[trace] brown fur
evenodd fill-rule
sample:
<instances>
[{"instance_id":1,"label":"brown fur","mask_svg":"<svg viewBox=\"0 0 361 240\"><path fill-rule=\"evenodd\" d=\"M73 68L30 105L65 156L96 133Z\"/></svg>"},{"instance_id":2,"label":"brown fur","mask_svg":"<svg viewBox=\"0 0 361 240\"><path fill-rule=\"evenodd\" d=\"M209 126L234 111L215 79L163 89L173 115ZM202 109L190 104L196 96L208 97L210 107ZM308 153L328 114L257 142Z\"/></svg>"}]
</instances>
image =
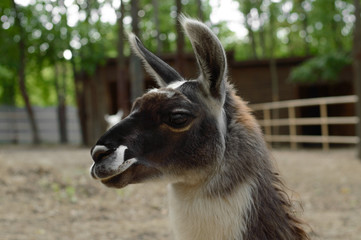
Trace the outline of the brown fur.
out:
<instances>
[{"instance_id":1,"label":"brown fur","mask_svg":"<svg viewBox=\"0 0 361 240\"><path fill-rule=\"evenodd\" d=\"M285 187L280 178L278 173L276 173L267 150L264 152L262 151L264 166L262 167L256 165L257 169L251 170L253 177L257 179L257 191L253 193L254 207L251 211L247 229L249 230L244 236L244 240L279 239L286 240L288 239L303 240L311 239L303 229L304 223L296 217L291 201L285 191ZM236 95L232 86L228 86L229 90L231 108L228 110L234 112L234 117L240 127L245 127L256 139L259 138L259 147L253 146L254 150L258 148L266 149L260 128L252 114L250 109L241 98Z\"/></svg>"},{"instance_id":2,"label":"brown fur","mask_svg":"<svg viewBox=\"0 0 361 240\"><path fill-rule=\"evenodd\" d=\"M235 91L231 91L230 93L234 103L234 108L236 111L235 113L237 121L244 126L249 129L250 132L258 131L258 125L255 119L251 113L251 110L247 105L240 97L235 94ZM230 86L230 88L234 88L232 87Z\"/></svg>"}]
</instances>

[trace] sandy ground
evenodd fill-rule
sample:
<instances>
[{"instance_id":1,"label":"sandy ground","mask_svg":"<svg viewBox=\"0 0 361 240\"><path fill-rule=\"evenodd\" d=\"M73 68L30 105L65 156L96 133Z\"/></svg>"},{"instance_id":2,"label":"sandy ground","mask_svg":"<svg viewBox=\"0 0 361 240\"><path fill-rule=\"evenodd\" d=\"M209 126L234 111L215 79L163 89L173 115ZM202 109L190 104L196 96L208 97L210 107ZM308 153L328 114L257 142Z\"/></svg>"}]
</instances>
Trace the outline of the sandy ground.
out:
<instances>
[{"instance_id":1,"label":"sandy ground","mask_svg":"<svg viewBox=\"0 0 361 240\"><path fill-rule=\"evenodd\" d=\"M108 189L90 178L88 172L91 162L89 149L70 147L44 146L35 148L30 146L6 146L0 146L0 240L6 240L57 239L62 240L67 239L86 240L113 239L128 240L132 239L147 240L156 239L160 240L172 239L168 221L166 186L162 184L146 184L129 186L122 190ZM317 150L278 150L272 151L279 169L288 187L293 190L292 198L303 205L302 217L314 231L310 233L314 239L324 239L361 240L361 161L355 159L355 149L343 149L324 152Z\"/></svg>"}]
</instances>

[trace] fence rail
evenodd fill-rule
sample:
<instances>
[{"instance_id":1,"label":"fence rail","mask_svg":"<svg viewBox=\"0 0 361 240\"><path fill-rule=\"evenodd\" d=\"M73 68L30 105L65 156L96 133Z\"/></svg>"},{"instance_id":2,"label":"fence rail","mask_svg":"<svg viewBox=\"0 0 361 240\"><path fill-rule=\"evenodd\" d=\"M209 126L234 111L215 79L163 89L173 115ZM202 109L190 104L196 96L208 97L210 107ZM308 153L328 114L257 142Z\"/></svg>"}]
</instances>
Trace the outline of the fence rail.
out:
<instances>
[{"instance_id":1,"label":"fence rail","mask_svg":"<svg viewBox=\"0 0 361 240\"><path fill-rule=\"evenodd\" d=\"M32 143L32 134L27 114L25 109L9 106L0 106L0 143ZM60 139L57 112L55 107L33 107L35 117L42 142L47 143L59 143ZM77 144L81 143L80 128L76 108L67 105L67 131L69 143Z\"/></svg>"},{"instance_id":2,"label":"fence rail","mask_svg":"<svg viewBox=\"0 0 361 240\"><path fill-rule=\"evenodd\" d=\"M322 143L324 149L329 149L329 143L348 144L356 144L361 140L356 136L329 136L329 125L347 125L349 124L354 125L358 124L359 120L357 116L328 116L328 105L343 104L355 104L358 100L357 96L353 95L349 96L329 97L308 99L304 99L255 104L249 106L256 112L260 110L263 114L263 119L259 121L260 125L264 128L266 141L270 143L277 142L288 142L291 144L291 148L297 148L297 143ZM307 118L297 117L296 114L296 108L304 107L308 107L310 106L319 106L320 116L318 117ZM297 133L297 126L316 125L321 126L321 135L315 136L301 135ZM280 118L272 119L272 111L278 111L281 109L287 109L288 118ZM281 126L288 126L289 134L285 135L274 134L272 131L272 127L279 127Z\"/></svg>"}]
</instances>

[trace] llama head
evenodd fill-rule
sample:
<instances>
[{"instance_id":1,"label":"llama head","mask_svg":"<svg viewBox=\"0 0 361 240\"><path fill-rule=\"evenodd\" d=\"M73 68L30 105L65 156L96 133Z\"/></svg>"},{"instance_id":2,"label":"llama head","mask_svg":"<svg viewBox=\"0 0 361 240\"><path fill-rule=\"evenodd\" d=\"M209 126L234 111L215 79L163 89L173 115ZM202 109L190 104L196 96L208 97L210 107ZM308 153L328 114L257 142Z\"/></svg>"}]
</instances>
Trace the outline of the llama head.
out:
<instances>
[{"instance_id":1,"label":"llama head","mask_svg":"<svg viewBox=\"0 0 361 240\"><path fill-rule=\"evenodd\" d=\"M142 59L146 69L157 81L159 88L150 90L134 102L131 112L127 117L107 131L97 142L90 152L94 161L91 169L91 175L96 179L100 180L107 186L120 188L132 183L137 183L160 178L175 182L197 183L210 176L222 158L225 150L225 141L226 123L223 105L225 100L226 72L227 66L225 52L219 40L207 26L197 21L183 17L180 21L193 47L201 75L197 79L187 80L183 79L179 73L148 50L143 45L135 35L131 34L129 40L134 53Z\"/></svg>"}]
</instances>

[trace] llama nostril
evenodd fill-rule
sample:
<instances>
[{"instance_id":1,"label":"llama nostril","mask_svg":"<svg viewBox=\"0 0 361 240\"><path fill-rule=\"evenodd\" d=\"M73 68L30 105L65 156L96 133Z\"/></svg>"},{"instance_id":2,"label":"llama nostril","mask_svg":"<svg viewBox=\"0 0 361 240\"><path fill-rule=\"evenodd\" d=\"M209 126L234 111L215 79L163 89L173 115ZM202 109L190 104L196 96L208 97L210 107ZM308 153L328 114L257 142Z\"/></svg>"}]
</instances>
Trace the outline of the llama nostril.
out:
<instances>
[{"instance_id":1,"label":"llama nostril","mask_svg":"<svg viewBox=\"0 0 361 240\"><path fill-rule=\"evenodd\" d=\"M135 157L135 156L127 147L124 152L124 161L128 160Z\"/></svg>"},{"instance_id":2,"label":"llama nostril","mask_svg":"<svg viewBox=\"0 0 361 240\"><path fill-rule=\"evenodd\" d=\"M95 145L91 151L91 155L95 163L99 162L107 156L111 154L116 150L112 148L110 149L105 146L97 145L96 146Z\"/></svg>"}]
</instances>

